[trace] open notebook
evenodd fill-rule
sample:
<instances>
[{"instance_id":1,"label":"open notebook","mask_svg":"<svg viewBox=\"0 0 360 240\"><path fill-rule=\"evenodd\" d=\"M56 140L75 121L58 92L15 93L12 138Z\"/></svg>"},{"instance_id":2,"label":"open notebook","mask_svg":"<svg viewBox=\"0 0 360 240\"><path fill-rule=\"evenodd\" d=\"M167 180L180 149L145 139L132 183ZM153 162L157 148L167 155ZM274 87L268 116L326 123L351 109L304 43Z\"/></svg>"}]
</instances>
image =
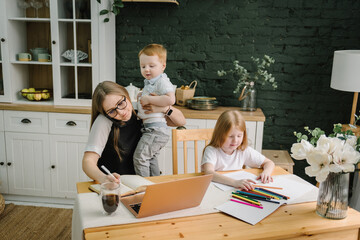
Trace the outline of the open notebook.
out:
<instances>
[{"instance_id":1,"label":"open notebook","mask_svg":"<svg viewBox=\"0 0 360 240\"><path fill-rule=\"evenodd\" d=\"M154 183L138 175L121 175L120 180L120 189L121 195L122 197L135 194L138 193L143 192L146 190L146 186L154 184ZM100 184L94 184L89 186L89 189L100 194Z\"/></svg>"}]
</instances>

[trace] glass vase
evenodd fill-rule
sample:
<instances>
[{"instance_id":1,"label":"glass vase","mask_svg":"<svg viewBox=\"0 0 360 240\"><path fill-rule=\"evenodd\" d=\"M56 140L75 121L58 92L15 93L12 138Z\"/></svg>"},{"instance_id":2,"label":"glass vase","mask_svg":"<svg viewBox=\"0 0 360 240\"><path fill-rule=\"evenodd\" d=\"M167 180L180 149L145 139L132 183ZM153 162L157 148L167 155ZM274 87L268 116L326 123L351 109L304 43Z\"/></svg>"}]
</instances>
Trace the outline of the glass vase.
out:
<instances>
[{"instance_id":1,"label":"glass vase","mask_svg":"<svg viewBox=\"0 0 360 240\"><path fill-rule=\"evenodd\" d=\"M249 82L251 83L245 86L244 96L242 100L241 101L241 110L244 111L256 111L256 97L257 93L254 84L254 82Z\"/></svg>"},{"instance_id":2,"label":"glass vase","mask_svg":"<svg viewBox=\"0 0 360 240\"><path fill-rule=\"evenodd\" d=\"M316 212L319 215L325 218L332 219L342 219L347 216L348 202L349 177L349 173L334 173L330 172L325 181L320 183L319 192L317 201Z\"/></svg>"}]
</instances>

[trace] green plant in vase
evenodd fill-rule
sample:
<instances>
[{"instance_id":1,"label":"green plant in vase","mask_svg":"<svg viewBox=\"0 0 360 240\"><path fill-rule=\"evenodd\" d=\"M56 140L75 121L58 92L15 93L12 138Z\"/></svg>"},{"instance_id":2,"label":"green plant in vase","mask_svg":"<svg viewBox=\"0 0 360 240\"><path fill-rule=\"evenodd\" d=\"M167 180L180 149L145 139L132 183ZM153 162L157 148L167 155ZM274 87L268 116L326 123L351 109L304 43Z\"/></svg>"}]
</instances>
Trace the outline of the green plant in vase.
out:
<instances>
[{"instance_id":1,"label":"green plant in vase","mask_svg":"<svg viewBox=\"0 0 360 240\"><path fill-rule=\"evenodd\" d=\"M271 57L265 54L262 59L253 57L251 57L254 68L254 71L250 72L244 67L240 65L238 60L233 61L234 68L226 71L224 70L218 70L217 73L220 77L227 75L232 75L237 81L237 85L234 91L235 95L236 94L240 93L239 101L242 101L242 106L243 110L256 110L256 90L255 85L263 85L267 83L272 85L273 89L277 89L277 84L272 74L268 72L268 68L276 61Z\"/></svg>"}]
</instances>

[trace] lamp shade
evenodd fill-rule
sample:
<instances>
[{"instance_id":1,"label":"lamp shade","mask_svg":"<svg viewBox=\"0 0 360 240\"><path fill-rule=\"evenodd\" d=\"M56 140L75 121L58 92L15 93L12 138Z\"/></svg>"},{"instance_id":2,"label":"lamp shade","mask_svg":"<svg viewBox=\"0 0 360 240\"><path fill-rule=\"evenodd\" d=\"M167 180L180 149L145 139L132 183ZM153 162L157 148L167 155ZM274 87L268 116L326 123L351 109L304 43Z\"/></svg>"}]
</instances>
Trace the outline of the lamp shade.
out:
<instances>
[{"instance_id":1,"label":"lamp shade","mask_svg":"<svg viewBox=\"0 0 360 240\"><path fill-rule=\"evenodd\" d=\"M360 50L342 50L340 51L335 51L334 54L333 65L332 70L331 83L330 87L337 90L352 92L360 92Z\"/></svg>"}]
</instances>

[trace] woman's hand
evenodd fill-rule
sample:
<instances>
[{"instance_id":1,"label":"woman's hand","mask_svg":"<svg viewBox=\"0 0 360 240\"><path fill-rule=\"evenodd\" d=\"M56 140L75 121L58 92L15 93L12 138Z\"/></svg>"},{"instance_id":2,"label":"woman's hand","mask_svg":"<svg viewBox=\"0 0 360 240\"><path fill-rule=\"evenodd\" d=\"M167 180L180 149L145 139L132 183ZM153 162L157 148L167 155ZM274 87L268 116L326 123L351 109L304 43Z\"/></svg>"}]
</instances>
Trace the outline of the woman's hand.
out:
<instances>
[{"instance_id":1,"label":"woman's hand","mask_svg":"<svg viewBox=\"0 0 360 240\"><path fill-rule=\"evenodd\" d=\"M254 188L253 184L257 183L253 180L249 179L243 179L241 180L236 180L234 184L234 187L237 188L247 190L247 191L254 190Z\"/></svg>"},{"instance_id":2,"label":"woman's hand","mask_svg":"<svg viewBox=\"0 0 360 240\"><path fill-rule=\"evenodd\" d=\"M113 182L120 183L120 175L117 173L112 173L112 174L115 178L115 179L110 175L106 175L106 181L109 182Z\"/></svg>"}]
</instances>

